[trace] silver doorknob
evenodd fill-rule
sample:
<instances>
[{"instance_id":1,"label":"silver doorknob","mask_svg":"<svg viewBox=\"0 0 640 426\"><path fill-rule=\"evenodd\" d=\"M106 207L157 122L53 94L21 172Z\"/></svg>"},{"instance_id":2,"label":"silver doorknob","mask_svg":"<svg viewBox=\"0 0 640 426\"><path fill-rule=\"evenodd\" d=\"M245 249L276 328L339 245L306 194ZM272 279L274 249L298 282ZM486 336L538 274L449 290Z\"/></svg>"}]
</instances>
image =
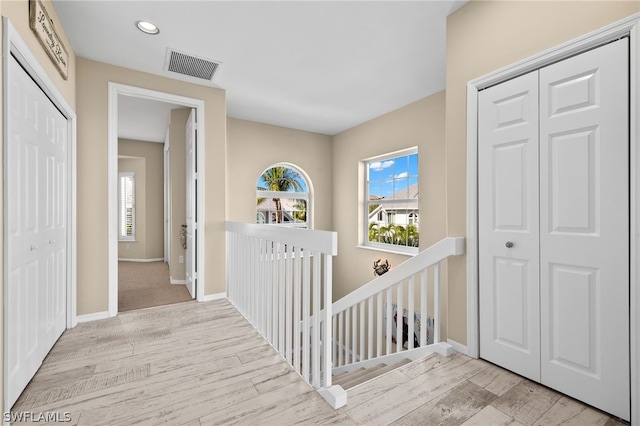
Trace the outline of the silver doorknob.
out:
<instances>
[{"instance_id":1,"label":"silver doorknob","mask_svg":"<svg viewBox=\"0 0 640 426\"><path fill-rule=\"evenodd\" d=\"M507 241L505 245L508 248L512 248L514 246L513 242L509 241Z\"/></svg>"}]
</instances>

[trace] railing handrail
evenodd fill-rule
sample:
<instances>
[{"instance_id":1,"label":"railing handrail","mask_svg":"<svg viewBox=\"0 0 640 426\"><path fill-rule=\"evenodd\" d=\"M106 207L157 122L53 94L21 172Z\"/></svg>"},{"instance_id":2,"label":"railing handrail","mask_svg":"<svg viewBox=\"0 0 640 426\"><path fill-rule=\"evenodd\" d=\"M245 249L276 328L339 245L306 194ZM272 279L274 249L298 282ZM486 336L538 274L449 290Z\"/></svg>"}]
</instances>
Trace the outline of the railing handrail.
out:
<instances>
[{"instance_id":1,"label":"railing handrail","mask_svg":"<svg viewBox=\"0 0 640 426\"><path fill-rule=\"evenodd\" d=\"M438 263L451 256L464 254L464 237L446 237L413 257L402 263L402 267L392 269L383 275L375 278L368 283L360 287L332 304L332 315L334 316L359 303L368 299L372 296L377 294L423 270Z\"/></svg>"},{"instance_id":2,"label":"railing handrail","mask_svg":"<svg viewBox=\"0 0 640 426\"><path fill-rule=\"evenodd\" d=\"M336 409L346 404L346 392L339 386L331 386L332 363L331 345L321 343L333 341L332 330L329 325L331 321L332 282L332 259L337 253L337 232L282 227L277 225L225 222L227 246L227 297L231 302L298 373ZM311 312L322 312L322 315L311 316Z\"/></svg>"},{"instance_id":3,"label":"railing handrail","mask_svg":"<svg viewBox=\"0 0 640 426\"><path fill-rule=\"evenodd\" d=\"M263 239L277 241L283 244L289 244L293 246L315 251L333 256L337 256L337 233L329 231L315 230L310 230L267 224L259 224L245 223L226 221L224 230Z\"/></svg>"}]
</instances>

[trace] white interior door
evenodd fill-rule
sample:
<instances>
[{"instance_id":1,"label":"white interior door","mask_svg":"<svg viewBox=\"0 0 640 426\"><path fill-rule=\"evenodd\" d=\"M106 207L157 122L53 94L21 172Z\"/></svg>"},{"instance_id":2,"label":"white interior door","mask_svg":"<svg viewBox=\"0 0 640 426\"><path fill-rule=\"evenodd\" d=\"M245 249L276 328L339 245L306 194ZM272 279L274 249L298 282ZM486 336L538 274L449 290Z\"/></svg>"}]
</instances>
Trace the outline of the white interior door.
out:
<instances>
[{"instance_id":1,"label":"white interior door","mask_svg":"<svg viewBox=\"0 0 640 426\"><path fill-rule=\"evenodd\" d=\"M480 319L480 350L483 357L536 381L540 380L539 278L538 248L539 236L538 193L538 80L537 71L485 90L479 93L479 227Z\"/></svg>"},{"instance_id":2,"label":"white interior door","mask_svg":"<svg viewBox=\"0 0 640 426\"><path fill-rule=\"evenodd\" d=\"M479 94L479 234L480 354L486 359L624 419L630 419L629 284L629 137L628 39L623 39L487 89Z\"/></svg>"},{"instance_id":3,"label":"white interior door","mask_svg":"<svg viewBox=\"0 0 640 426\"><path fill-rule=\"evenodd\" d=\"M187 287L192 298L196 295L196 282L197 278L196 263L197 225L197 204L196 189L197 185L196 148L196 126L195 109L192 109L186 124L186 222L187 240L185 254L185 264Z\"/></svg>"},{"instance_id":4,"label":"white interior door","mask_svg":"<svg viewBox=\"0 0 640 426\"><path fill-rule=\"evenodd\" d=\"M630 414L629 280L629 134L628 39L625 38L540 70L540 191L541 227L540 234L542 362L541 367L542 383L627 420Z\"/></svg>"},{"instance_id":5,"label":"white interior door","mask_svg":"<svg viewBox=\"0 0 640 426\"><path fill-rule=\"evenodd\" d=\"M5 376L8 407L14 403L66 327L67 225L67 121L12 56L9 60L8 119L7 123L8 139L5 148L5 301Z\"/></svg>"}]
</instances>

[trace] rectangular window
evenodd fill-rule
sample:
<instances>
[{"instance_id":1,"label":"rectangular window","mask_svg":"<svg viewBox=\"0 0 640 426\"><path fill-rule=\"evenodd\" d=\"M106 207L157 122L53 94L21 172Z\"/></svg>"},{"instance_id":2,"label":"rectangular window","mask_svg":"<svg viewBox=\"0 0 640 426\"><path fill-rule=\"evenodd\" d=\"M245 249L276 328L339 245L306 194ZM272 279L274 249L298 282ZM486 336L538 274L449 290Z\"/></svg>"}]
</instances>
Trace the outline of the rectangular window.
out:
<instances>
[{"instance_id":1,"label":"rectangular window","mask_svg":"<svg viewBox=\"0 0 640 426\"><path fill-rule=\"evenodd\" d=\"M119 174L119 241L131 241L135 240L135 173L131 172L123 172Z\"/></svg>"},{"instance_id":2,"label":"rectangular window","mask_svg":"<svg viewBox=\"0 0 640 426\"><path fill-rule=\"evenodd\" d=\"M365 194L366 216L364 233L366 246L417 254L419 245L419 202L418 179L418 156L417 149L412 149L399 154L397 153L365 161L366 171L366 183Z\"/></svg>"}]
</instances>

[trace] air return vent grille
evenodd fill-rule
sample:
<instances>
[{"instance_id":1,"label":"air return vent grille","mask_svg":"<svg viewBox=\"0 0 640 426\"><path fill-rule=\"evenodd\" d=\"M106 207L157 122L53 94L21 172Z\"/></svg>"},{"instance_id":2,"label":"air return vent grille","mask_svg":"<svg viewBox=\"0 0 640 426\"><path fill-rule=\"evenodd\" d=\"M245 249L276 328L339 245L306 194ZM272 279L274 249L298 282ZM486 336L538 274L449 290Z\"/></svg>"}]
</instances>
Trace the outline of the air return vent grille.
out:
<instances>
[{"instance_id":1,"label":"air return vent grille","mask_svg":"<svg viewBox=\"0 0 640 426\"><path fill-rule=\"evenodd\" d=\"M168 49L165 67L166 70L188 76L206 80L212 80L216 71L221 63L216 61L205 59L170 49Z\"/></svg>"}]
</instances>

